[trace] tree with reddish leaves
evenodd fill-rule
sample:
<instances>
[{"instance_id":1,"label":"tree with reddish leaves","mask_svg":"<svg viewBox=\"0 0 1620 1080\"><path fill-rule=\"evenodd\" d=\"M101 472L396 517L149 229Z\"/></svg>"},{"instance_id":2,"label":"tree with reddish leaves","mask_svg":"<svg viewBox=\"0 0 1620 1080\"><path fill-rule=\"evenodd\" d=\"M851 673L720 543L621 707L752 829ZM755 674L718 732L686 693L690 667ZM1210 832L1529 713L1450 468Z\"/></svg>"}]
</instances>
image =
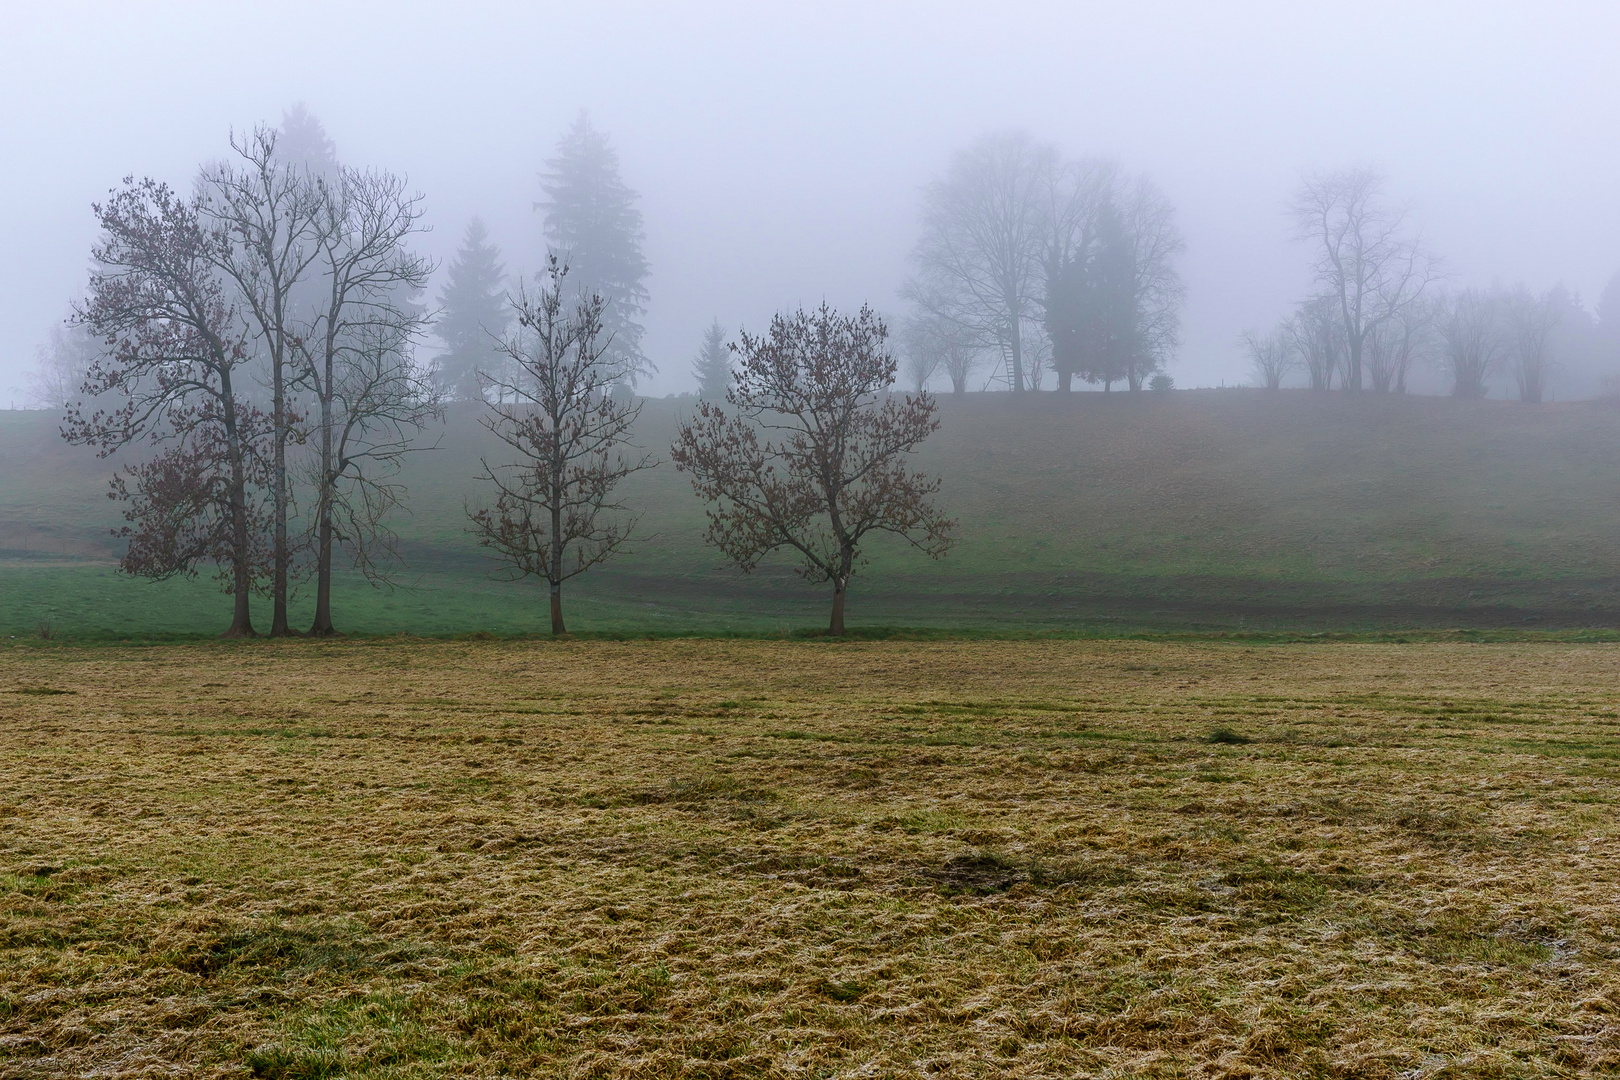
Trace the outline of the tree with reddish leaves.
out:
<instances>
[{"instance_id":1,"label":"tree with reddish leaves","mask_svg":"<svg viewBox=\"0 0 1620 1080\"><path fill-rule=\"evenodd\" d=\"M854 571L863 561L862 541L871 532L889 532L936 559L948 550L954 525L934 505L941 481L910 469L905 458L938 426L934 402L928 394L891 395L898 362L885 345L888 329L867 305L854 316L841 316L825 304L814 311L775 316L766 336L742 335L734 348L742 363L726 399L732 410L704 401L696 418L680 427L671 454L678 469L691 474L695 491L710 502L708 540L748 573L770 552L789 548L801 557L800 576L834 586L829 635L845 634L845 596Z\"/></svg>"},{"instance_id":2,"label":"tree with reddish leaves","mask_svg":"<svg viewBox=\"0 0 1620 1080\"><path fill-rule=\"evenodd\" d=\"M103 233L93 252L95 268L77 318L106 343L85 380L84 392L103 407L76 406L68 411L62 434L71 441L96 446L103 457L136 443L154 444L158 451L114 480L110 496L132 501L120 534L130 541L122 566L126 572L156 578L195 573L198 562L216 561L236 601L227 637L253 636L248 600L264 562L262 490L267 477L260 448L270 426L264 416L243 399L244 367L252 356L244 326L214 265L226 237L202 212L196 199L184 200L158 181L126 179L123 188L94 208Z\"/></svg>"},{"instance_id":3,"label":"tree with reddish leaves","mask_svg":"<svg viewBox=\"0 0 1620 1080\"><path fill-rule=\"evenodd\" d=\"M616 486L630 474L657 464L649 455L625 455L640 404L613 391L623 375L623 364L609 355L611 336L603 331L603 316L607 303L599 294L586 295L570 311L563 296L567 269L553 254L536 294L522 293L513 305L518 327L499 347L515 376L492 381L497 398L483 424L510 450L515 460L494 466L483 461L484 478L496 488L495 506L469 511L475 535L519 577L532 575L548 582L552 634L566 633L562 607L562 583L607 560L629 540L635 521L615 495Z\"/></svg>"}]
</instances>

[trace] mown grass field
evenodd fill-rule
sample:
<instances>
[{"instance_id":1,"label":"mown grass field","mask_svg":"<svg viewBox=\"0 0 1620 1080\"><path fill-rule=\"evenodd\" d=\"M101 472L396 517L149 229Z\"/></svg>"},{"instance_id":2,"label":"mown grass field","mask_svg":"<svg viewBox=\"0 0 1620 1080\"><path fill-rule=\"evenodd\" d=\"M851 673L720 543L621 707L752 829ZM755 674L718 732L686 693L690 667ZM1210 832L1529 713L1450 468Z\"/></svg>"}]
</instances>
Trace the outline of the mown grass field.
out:
<instances>
[{"instance_id":1,"label":"mown grass field","mask_svg":"<svg viewBox=\"0 0 1620 1080\"><path fill-rule=\"evenodd\" d=\"M1610 645L1243 645L1108 642L394 641L128 647L0 646L0 1076L1145 1077L1598 1077L1620 1072L1620 650Z\"/></svg>"},{"instance_id":2,"label":"mown grass field","mask_svg":"<svg viewBox=\"0 0 1620 1080\"><path fill-rule=\"evenodd\" d=\"M957 548L937 563L878 539L850 594L851 625L1121 634L1142 631L1377 631L1471 627L1547 629L1620 626L1620 412L1596 401L1542 405L1235 391L1049 396L1019 402L1001 393L941 401L942 425L917 460L944 478L943 504L960 523ZM0 635L29 635L45 620L65 636L111 638L218 632L229 608L209 579L152 584L119 578L112 571L118 507L104 497L110 464L59 441L53 416L0 412ZM785 560L742 578L702 543L703 512L687 481L666 464L626 484L626 500L642 511L642 539L631 552L568 587L570 626L585 631L780 632L824 623L829 597L799 580ZM410 512L396 520L406 558L398 591L379 592L352 578L339 584L338 628L368 634L517 633L545 629L544 596L532 583L501 583L465 531L464 502L478 499L478 458L494 448L465 408L429 436L406 470ZM638 439L664 457L683 401L648 401ZM295 610L295 623L310 617L307 594Z\"/></svg>"}]
</instances>

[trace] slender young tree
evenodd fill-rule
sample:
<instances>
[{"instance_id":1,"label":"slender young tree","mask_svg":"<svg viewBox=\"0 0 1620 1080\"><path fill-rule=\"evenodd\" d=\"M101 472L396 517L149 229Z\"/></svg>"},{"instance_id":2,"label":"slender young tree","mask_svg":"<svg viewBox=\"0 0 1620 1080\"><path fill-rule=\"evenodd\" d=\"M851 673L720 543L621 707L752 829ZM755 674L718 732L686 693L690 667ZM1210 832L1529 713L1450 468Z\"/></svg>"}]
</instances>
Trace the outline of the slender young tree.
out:
<instances>
[{"instance_id":1,"label":"slender young tree","mask_svg":"<svg viewBox=\"0 0 1620 1080\"><path fill-rule=\"evenodd\" d=\"M88 295L76 318L106 344L89 368L83 391L99 404L93 413L76 407L68 412L63 434L71 441L93 445L105 456L133 443L151 443L157 451L113 481L113 496L132 500L122 535L131 542L122 564L126 572L159 578L194 572L198 561L215 560L235 600L227 637L251 637L250 596L263 563L263 517L254 494L269 480L262 451L271 434L268 419L245 400L245 367L252 357L251 341L217 268L218 253L231 239L196 199L182 199L160 182L130 180L95 210L103 235L95 247Z\"/></svg>"},{"instance_id":2,"label":"slender young tree","mask_svg":"<svg viewBox=\"0 0 1620 1080\"><path fill-rule=\"evenodd\" d=\"M334 184L319 184L326 213L318 231L319 257L312 268L325 293L314 307L314 318L294 340L300 361L299 380L314 397L316 608L311 636L333 635L331 592L335 543L344 542L361 571L378 578L379 554L393 554L392 538L383 516L398 503L402 490L396 479L402 457L408 452L412 436L441 413L438 401L414 361L414 348L427 322L426 312L407 298L425 288L433 263L409 251L408 242L421 231L421 196L408 193L404 179L387 173L342 169Z\"/></svg>"},{"instance_id":3,"label":"slender young tree","mask_svg":"<svg viewBox=\"0 0 1620 1080\"><path fill-rule=\"evenodd\" d=\"M328 219L321 185L306 168L285 163L277 154L278 131L261 124L249 137L231 140L237 160L205 168L200 183L203 213L227 240L216 248L217 268L234 284L242 314L253 328L257 349L267 364L271 391L273 552L271 637L289 635L288 600L293 553L289 528L292 498L286 446L298 435L294 408L295 340L300 334L300 298L308 294L306 278L322 251L322 231Z\"/></svg>"},{"instance_id":4,"label":"slender young tree","mask_svg":"<svg viewBox=\"0 0 1620 1080\"><path fill-rule=\"evenodd\" d=\"M558 254L580 296L600 295L605 301L602 318L607 349L604 360L617 367L616 377L632 384L656 370L640 349L644 331L640 322L649 296L645 283L649 268L643 253L643 217L637 205L638 195L621 180L618 155L606 135L593 126L583 110L560 141L541 178L544 200L536 205L544 214L544 231L550 249Z\"/></svg>"},{"instance_id":5,"label":"slender young tree","mask_svg":"<svg viewBox=\"0 0 1620 1080\"><path fill-rule=\"evenodd\" d=\"M579 300L571 310L564 286L567 270L553 254L534 295L523 292L513 305L518 326L501 347L520 375L502 386L483 423L511 452L512 460L492 467L485 459L482 474L496 491L494 506L469 511L475 535L518 577L533 575L548 583L552 634L566 633L562 604L562 583L607 560L629 540L636 521L614 492L624 477L657 464L653 457L626 453L641 404L636 399L611 393L621 371L607 355L609 343L603 328L604 298L593 294Z\"/></svg>"},{"instance_id":6,"label":"slender young tree","mask_svg":"<svg viewBox=\"0 0 1620 1080\"><path fill-rule=\"evenodd\" d=\"M434 363L433 382L439 393L451 401L483 403L484 395L483 373L495 355L497 341L503 339L511 320L510 308L505 299L506 277L498 248L489 241L487 228L477 216L469 222L438 298L439 312L433 328L446 347Z\"/></svg>"},{"instance_id":7,"label":"slender young tree","mask_svg":"<svg viewBox=\"0 0 1620 1080\"><path fill-rule=\"evenodd\" d=\"M947 551L953 526L934 505L940 482L910 469L905 458L938 426L934 402L927 394L891 396L898 363L886 346L887 328L868 306L853 316L840 316L825 304L814 311L775 316L766 336L739 335L741 366L727 400L731 411L708 401L701 404L698 417L681 425L671 452L677 468L690 474L695 491L710 503L707 539L748 573L770 552L787 548L800 555L802 577L834 586L829 635L843 635L846 592L856 567L863 561L862 541L872 531L891 532L936 559Z\"/></svg>"},{"instance_id":8,"label":"slender young tree","mask_svg":"<svg viewBox=\"0 0 1620 1080\"><path fill-rule=\"evenodd\" d=\"M702 400L723 401L732 381L731 354L725 342L726 332L716 317L705 331L699 350L693 361L692 371L698 387L698 395Z\"/></svg>"}]
</instances>

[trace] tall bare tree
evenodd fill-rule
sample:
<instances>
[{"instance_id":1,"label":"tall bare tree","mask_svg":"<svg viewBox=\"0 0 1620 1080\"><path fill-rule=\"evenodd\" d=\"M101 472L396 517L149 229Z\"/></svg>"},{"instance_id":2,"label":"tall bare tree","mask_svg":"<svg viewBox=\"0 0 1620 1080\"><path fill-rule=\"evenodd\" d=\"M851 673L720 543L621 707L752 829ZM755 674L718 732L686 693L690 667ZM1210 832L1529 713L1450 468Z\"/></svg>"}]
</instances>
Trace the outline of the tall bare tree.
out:
<instances>
[{"instance_id":1,"label":"tall bare tree","mask_svg":"<svg viewBox=\"0 0 1620 1080\"><path fill-rule=\"evenodd\" d=\"M239 312L252 325L256 346L268 367L271 394L273 551L271 637L292 633L288 619L288 598L292 556L289 527L292 504L286 446L296 435L293 402L300 294L313 264L322 256L322 232L328 221L322 182L306 168L285 163L276 153L278 132L261 124L247 137L231 139L236 159L206 167L202 174L203 211L226 240L217 246L216 265L233 283L240 300Z\"/></svg>"},{"instance_id":2,"label":"tall bare tree","mask_svg":"<svg viewBox=\"0 0 1620 1080\"><path fill-rule=\"evenodd\" d=\"M800 555L802 577L834 586L829 634L844 635L845 598L855 567L863 561L862 540L873 531L892 532L934 558L946 553L953 526L933 504L940 482L909 469L905 459L939 424L929 395L889 395L899 364L886 346L887 328L868 306L853 316L840 316L825 304L814 311L775 316L766 336L740 335L741 368L727 399L731 411L704 401L696 418L680 426L671 454L678 469L691 474L695 491L710 502L708 540L748 573L770 552L789 548Z\"/></svg>"},{"instance_id":3,"label":"tall bare tree","mask_svg":"<svg viewBox=\"0 0 1620 1080\"><path fill-rule=\"evenodd\" d=\"M64 413L83 397L86 380L93 364L104 352L104 345L85 324L74 318L52 329L47 342L36 350L36 364L29 376L28 393L36 404Z\"/></svg>"},{"instance_id":4,"label":"tall bare tree","mask_svg":"<svg viewBox=\"0 0 1620 1080\"><path fill-rule=\"evenodd\" d=\"M1506 350L1521 402L1538 403L1543 400L1554 363L1551 348L1551 342L1560 318L1560 310L1550 294L1536 295L1521 283L1503 301L1504 330Z\"/></svg>"},{"instance_id":5,"label":"tall bare tree","mask_svg":"<svg viewBox=\"0 0 1620 1080\"><path fill-rule=\"evenodd\" d=\"M953 157L945 177L925 189L922 214L923 234L912 256L918 276L907 288L907 297L931 315L946 318L970 334L978 347L998 349L1006 360L1009 386L1017 394L1028 389L1027 336L1037 323L1049 229L1048 214L1056 152L1019 131L987 135Z\"/></svg>"},{"instance_id":6,"label":"tall bare tree","mask_svg":"<svg viewBox=\"0 0 1620 1080\"><path fill-rule=\"evenodd\" d=\"M1256 330L1245 330L1240 337L1240 342L1249 356L1253 372L1263 388L1270 391L1279 390L1283 379L1298 365L1298 357L1286 325L1282 325L1267 334Z\"/></svg>"},{"instance_id":7,"label":"tall bare tree","mask_svg":"<svg viewBox=\"0 0 1620 1080\"><path fill-rule=\"evenodd\" d=\"M1342 326L1345 350L1342 386L1349 391L1361 391L1367 339L1379 324L1397 315L1405 306L1416 303L1438 274L1434 263L1408 228L1407 213L1384 199L1382 178L1370 169L1349 169L1306 177L1290 208L1299 237L1315 245L1314 273L1323 295L1332 301Z\"/></svg>"},{"instance_id":8,"label":"tall bare tree","mask_svg":"<svg viewBox=\"0 0 1620 1080\"><path fill-rule=\"evenodd\" d=\"M1497 296L1481 289L1466 289L1455 292L1441 304L1438 328L1443 346L1443 362L1452 382L1452 396L1470 399L1484 398L1488 392L1488 381L1498 368L1503 357L1505 341L1501 304Z\"/></svg>"},{"instance_id":9,"label":"tall bare tree","mask_svg":"<svg viewBox=\"0 0 1620 1080\"><path fill-rule=\"evenodd\" d=\"M300 361L299 380L314 397L316 609L311 635L333 635L331 601L334 543L344 541L360 570L375 577L380 556L394 551L383 517L399 500L402 489L395 478L414 434L442 413L436 395L414 360L414 348L428 321L425 310L409 298L424 288L433 269L431 261L409 251L408 243L421 229L421 196L408 193L404 179L388 173L344 168L331 183L318 183L324 212L314 239L320 253L310 269L323 288L311 320L293 340Z\"/></svg>"},{"instance_id":10,"label":"tall bare tree","mask_svg":"<svg viewBox=\"0 0 1620 1080\"><path fill-rule=\"evenodd\" d=\"M604 298L591 293L570 310L563 290L567 270L553 254L533 296L525 290L513 304L518 326L501 347L521 376L497 385L497 399L483 423L512 453L515 460L493 466L483 461L484 478L496 487L495 506L470 511L474 532L519 577L533 575L548 582L552 633L564 634L562 583L611 557L630 537L635 521L614 491L626 476L657 464L651 456L625 453L641 405L631 397L611 392L623 374L622 362L609 354L610 342L603 329Z\"/></svg>"},{"instance_id":11,"label":"tall bare tree","mask_svg":"<svg viewBox=\"0 0 1620 1080\"><path fill-rule=\"evenodd\" d=\"M210 558L221 567L235 601L227 637L253 636L249 599L263 561L262 520L253 492L267 480L262 451L269 435L267 419L246 400L245 368L252 358L251 343L226 282L217 272L217 253L230 239L196 199L182 199L160 182L129 180L95 211L103 234L94 249L89 292L76 318L106 344L88 369L83 391L98 403L93 412L70 408L63 433L71 441L97 446L104 457L137 441L153 444L158 450L114 481L113 494L133 500L122 535L131 542L122 564L126 571L158 578L194 572L195 563Z\"/></svg>"}]
</instances>

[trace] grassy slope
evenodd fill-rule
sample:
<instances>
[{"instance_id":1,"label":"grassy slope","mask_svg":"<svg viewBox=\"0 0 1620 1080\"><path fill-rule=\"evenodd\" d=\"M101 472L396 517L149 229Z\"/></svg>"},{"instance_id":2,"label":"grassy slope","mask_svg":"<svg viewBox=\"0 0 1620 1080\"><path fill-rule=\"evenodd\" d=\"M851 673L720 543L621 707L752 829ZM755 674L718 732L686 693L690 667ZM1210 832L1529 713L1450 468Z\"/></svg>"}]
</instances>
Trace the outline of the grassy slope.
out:
<instances>
[{"instance_id":1,"label":"grassy slope","mask_svg":"<svg viewBox=\"0 0 1620 1080\"><path fill-rule=\"evenodd\" d=\"M1620 685L1614 646L1193 646L1120 642L301 642L140 648L0 647L0 1076L273 1077L929 1077L1574 1078L1620 1073L1620 851L1614 842Z\"/></svg>"},{"instance_id":2,"label":"grassy slope","mask_svg":"<svg viewBox=\"0 0 1620 1080\"><path fill-rule=\"evenodd\" d=\"M932 564L881 540L852 597L852 618L869 623L1096 629L1215 627L1312 628L1471 625L1611 625L1620 619L1620 557L1610 540L1620 531L1620 413L1590 402L1535 407L1429 399L1383 400L1212 390L1138 399L1090 394L1020 403L1000 394L943 402L943 427L919 458L946 477L945 504L961 522L961 543L946 560ZM118 508L101 497L108 465L53 439L54 420L42 414L0 412L0 633L27 633L44 617L70 633L134 627L153 632L193 630L220 620L223 604L207 581L155 585L118 579L107 566ZM817 622L826 598L781 566L743 580L701 544L702 512L683 479L666 466L628 485L650 538L611 567L570 589L570 612L581 629L769 630ZM541 623L538 589L496 582L463 531L463 499L479 495L471 478L488 440L464 411L408 469L412 514L399 522L414 588L381 594L347 582L338 615L345 626L370 632L538 629ZM667 447L678 402L649 401L641 438L651 448Z\"/></svg>"}]
</instances>

